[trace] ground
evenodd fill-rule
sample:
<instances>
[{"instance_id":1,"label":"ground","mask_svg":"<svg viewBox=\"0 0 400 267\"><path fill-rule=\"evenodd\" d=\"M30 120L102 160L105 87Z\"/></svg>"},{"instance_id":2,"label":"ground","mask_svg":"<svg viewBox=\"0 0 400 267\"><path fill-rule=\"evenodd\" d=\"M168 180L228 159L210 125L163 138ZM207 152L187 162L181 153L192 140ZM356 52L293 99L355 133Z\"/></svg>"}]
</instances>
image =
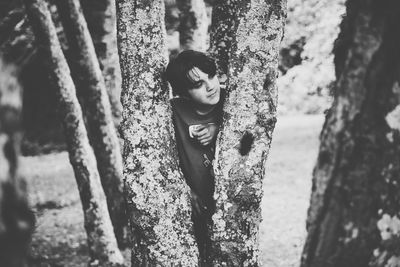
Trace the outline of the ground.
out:
<instances>
[{"instance_id":1,"label":"ground","mask_svg":"<svg viewBox=\"0 0 400 267\"><path fill-rule=\"evenodd\" d=\"M261 256L264 267L289 267L298 266L300 255L306 232L305 227L306 214L310 196L312 168L315 163L318 149L318 138L323 122L323 115L303 115L301 116L286 116L278 118L277 126L274 133L271 151L268 159L264 184L263 215L263 221L260 227L261 235L260 240ZM88 253L83 225L83 216L73 172L66 152L32 157L21 157L20 173L26 178L29 190L29 201L37 217L36 227L33 237L30 256L31 266L69 266L74 267L87 266L88 258ZM129 263L129 251L125 250L123 253Z\"/></svg>"},{"instance_id":2,"label":"ground","mask_svg":"<svg viewBox=\"0 0 400 267\"><path fill-rule=\"evenodd\" d=\"M287 116L279 118L273 136L271 151L267 161L266 172L264 183L264 194L262 206L263 221L260 226L261 235L260 240L260 247L263 266L268 267L290 267L299 266L301 252L306 234L305 223L311 191L312 171L316 162L319 145L319 136L324 120L323 115L305 115L303 116Z\"/></svg>"}]
</instances>

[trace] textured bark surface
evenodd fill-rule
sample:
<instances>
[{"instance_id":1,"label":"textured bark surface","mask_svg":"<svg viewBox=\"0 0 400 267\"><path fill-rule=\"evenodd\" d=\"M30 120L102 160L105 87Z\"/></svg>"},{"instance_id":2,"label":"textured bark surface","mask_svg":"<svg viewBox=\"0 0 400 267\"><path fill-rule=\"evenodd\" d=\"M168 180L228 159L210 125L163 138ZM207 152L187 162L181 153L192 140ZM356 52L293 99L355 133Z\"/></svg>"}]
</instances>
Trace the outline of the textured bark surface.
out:
<instances>
[{"instance_id":1,"label":"textured bark surface","mask_svg":"<svg viewBox=\"0 0 400 267\"><path fill-rule=\"evenodd\" d=\"M214 4L212 14L212 26L210 34L210 53L214 55L215 60L216 60L220 75L227 75L231 52L235 49L236 45L235 43L236 35L240 20L249 9L250 0L231 0L229 1L221 1L216 4Z\"/></svg>"},{"instance_id":2,"label":"textured bark surface","mask_svg":"<svg viewBox=\"0 0 400 267\"><path fill-rule=\"evenodd\" d=\"M198 254L194 239L191 233L192 227L190 216L189 189L179 170L172 123L170 106L168 100L168 89L166 84L162 82L161 76L166 62L165 33L164 22L164 4L162 0L148 1L140 1L118 0L117 5L117 17L118 43L123 84L122 94L123 116L121 127L124 140L124 174L125 184L128 196L128 208L133 232L135 237L132 254L132 266L197 266Z\"/></svg>"},{"instance_id":3,"label":"textured bark surface","mask_svg":"<svg viewBox=\"0 0 400 267\"><path fill-rule=\"evenodd\" d=\"M180 11L179 19L180 19L179 33L180 45L182 50L190 49L200 51L206 51L207 47L208 21L205 2L202 0L177 0L176 3Z\"/></svg>"},{"instance_id":4,"label":"textured bark surface","mask_svg":"<svg viewBox=\"0 0 400 267\"><path fill-rule=\"evenodd\" d=\"M393 0L382 1L372 0L348 0L347 5L347 15L342 23L335 53L335 59L337 78L334 104L327 116L321 135L320 152L313 176L313 186L307 222L308 234L303 253L301 266L306 267L340 266L345 267L380 266L400 266L398 252L400 221L399 189L400 183L400 91L399 82L400 60L400 37L398 29L400 22L400 2Z\"/></svg>"},{"instance_id":5,"label":"textured bark surface","mask_svg":"<svg viewBox=\"0 0 400 267\"><path fill-rule=\"evenodd\" d=\"M95 264L101 266L121 266L123 263L122 255L118 249L107 207L105 196L101 184L97 168L95 156L89 142L83 120L82 112L75 94L75 89L67 63L62 52L50 14L45 1L41 0L26 0L25 2L30 22L34 31L36 39L41 45L43 49L43 53L49 62L50 77L54 82L58 97L59 105L59 111L63 124L69 152L70 161L73 168L81 199L84 215L84 223L88 238L89 253L91 258L91 264Z\"/></svg>"},{"instance_id":6,"label":"textured bark surface","mask_svg":"<svg viewBox=\"0 0 400 267\"><path fill-rule=\"evenodd\" d=\"M260 266L260 260L258 256L259 226L261 219L261 211L260 204L263 193L262 188L262 182L265 175L264 166L269 150L276 119L277 91L275 83L277 74L279 47L283 34L284 24L286 17L286 1L221 1L216 4L213 15L212 50L218 60L220 72L229 76L227 85L228 95L225 101L223 130L217 142L215 171L216 177L216 184L215 195L217 203L217 209L213 219L214 266Z\"/></svg>"},{"instance_id":7,"label":"textured bark surface","mask_svg":"<svg viewBox=\"0 0 400 267\"><path fill-rule=\"evenodd\" d=\"M28 207L24 182L18 173L18 159L21 136L21 123L22 93L16 77L11 68L4 65L0 59L0 72L2 76L0 83L0 184L0 262L1 266L19 267L26 266L26 260L30 238L32 234L34 226L34 216Z\"/></svg>"},{"instance_id":8,"label":"textured bark surface","mask_svg":"<svg viewBox=\"0 0 400 267\"><path fill-rule=\"evenodd\" d=\"M121 75L117 48L116 25L116 17L115 0L82 0L81 2L83 10L87 23L95 48L96 52L102 71L110 101L114 120L117 127L120 123L122 111L122 106L120 101L121 85Z\"/></svg>"},{"instance_id":9,"label":"textured bark surface","mask_svg":"<svg viewBox=\"0 0 400 267\"><path fill-rule=\"evenodd\" d=\"M99 66L92 40L78 0L58 0L57 5L69 45L69 62L78 92L81 97L81 101L86 121L88 127L89 139L95 153L97 165L104 191L106 195L108 207L114 229L119 245L122 246L127 242L127 217L125 211L125 201L123 195L122 166L122 156L116 130L112 118L111 109L103 76Z\"/></svg>"}]
</instances>

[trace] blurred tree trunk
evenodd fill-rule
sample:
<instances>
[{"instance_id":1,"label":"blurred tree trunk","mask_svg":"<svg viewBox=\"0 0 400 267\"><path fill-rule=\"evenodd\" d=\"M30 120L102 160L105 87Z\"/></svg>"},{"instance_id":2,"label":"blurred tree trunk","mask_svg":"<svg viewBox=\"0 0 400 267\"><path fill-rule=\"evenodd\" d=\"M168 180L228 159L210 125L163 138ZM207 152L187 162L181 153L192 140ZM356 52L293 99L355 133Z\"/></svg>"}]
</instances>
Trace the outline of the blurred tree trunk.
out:
<instances>
[{"instance_id":1,"label":"blurred tree trunk","mask_svg":"<svg viewBox=\"0 0 400 267\"><path fill-rule=\"evenodd\" d=\"M265 164L269 150L276 119L277 91L275 82L278 74L278 57L286 16L286 0L277 1L243 0L244 1L217 2L214 7L212 26L212 50L219 64L220 73L227 76L227 95L224 106L223 129L217 141L215 173L216 177L216 184L215 193L217 204L216 213L213 217L214 224L213 228L214 266L260 266L260 261L258 256L259 240L259 226L261 219L261 209L260 204L263 193L262 184L265 173Z\"/></svg>"},{"instance_id":2,"label":"blurred tree trunk","mask_svg":"<svg viewBox=\"0 0 400 267\"><path fill-rule=\"evenodd\" d=\"M26 15L22 3L19 1L2 0L4 1L0 1L0 49L2 57L5 62L12 63L19 67L23 67L31 58L34 53L36 48L32 46L33 38L28 25L26 22Z\"/></svg>"},{"instance_id":3,"label":"blurred tree trunk","mask_svg":"<svg viewBox=\"0 0 400 267\"><path fill-rule=\"evenodd\" d=\"M127 242L127 217L125 211L125 202L123 194L122 169L122 156L116 131L112 119L111 109L103 77L98 62L93 44L85 19L81 10L79 0L57 0L58 10L69 45L69 62L78 92L81 97L83 110L88 127L89 139L95 153L97 165L104 191L106 195L108 207L111 218L118 243L122 248Z\"/></svg>"},{"instance_id":4,"label":"blurred tree trunk","mask_svg":"<svg viewBox=\"0 0 400 267\"><path fill-rule=\"evenodd\" d=\"M399 83L400 63L400 37L399 33L400 17L400 3L395 0L380 1L374 0L348 0L347 5L347 15L341 26L341 32L336 43L335 60L337 79L334 103L327 116L321 135L321 144L317 163L314 170L311 200L307 222L308 234L303 252L301 267L322 267L329 266L352 267L377 266L400 266L399 248L400 210L399 194L400 188L400 91Z\"/></svg>"},{"instance_id":5,"label":"blurred tree trunk","mask_svg":"<svg viewBox=\"0 0 400 267\"><path fill-rule=\"evenodd\" d=\"M121 86L121 75L117 48L116 27L116 19L115 0L81 0L81 3L86 20L93 42L103 75L108 94L110 101L113 116L116 126L118 126L121 119L122 107L120 100Z\"/></svg>"},{"instance_id":6,"label":"blurred tree trunk","mask_svg":"<svg viewBox=\"0 0 400 267\"><path fill-rule=\"evenodd\" d=\"M0 266L19 267L26 266L26 259L28 247L34 226L34 215L29 209L26 197L26 190L24 180L18 175L18 161L20 142L22 136L21 129L21 120L22 94L21 89L11 68L4 65L0 59L0 72L2 76L0 83L0 184Z\"/></svg>"},{"instance_id":7,"label":"blurred tree trunk","mask_svg":"<svg viewBox=\"0 0 400 267\"><path fill-rule=\"evenodd\" d=\"M15 2L9 4L5 6L0 5L0 7L1 7L5 8L8 12L4 14L5 15L0 17L0 44L2 44L5 42L13 35L14 29L18 23L19 23L24 19L24 15L25 15L22 8L18 6L15 6Z\"/></svg>"},{"instance_id":8,"label":"blurred tree trunk","mask_svg":"<svg viewBox=\"0 0 400 267\"><path fill-rule=\"evenodd\" d=\"M206 7L204 0L177 0L176 3L180 11L179 19L180 19L179 33L180 45L182 50L190 49L200 51L205 51L207 48L208 22Z\"/></svg>"},{"instance_id":9,"label":"blurred tree trunk","mask_svg":"<svg viewBox=\"0 0 400 267\"><path fill-rule=\"evenodd\" d=\"M169 103L167 85L162 81L161 77L166 61L166 57L164 17L164 4L162 0L144 1L117 0L117 20L118 42L123 85L122 93L123 119L121 125L122 134L124 139L124 176L127 193L128 208L134 239L132 254L132 266L196 266L198 259L197 247L192 234L192 225L190 217L189 189L179 170Z\"/></svg>"},{"instance_id":10,"label":"blurred tree trunk","mask_svg":"<svg viewBox=\"0 0 400 267\"><path fill-rule=\"evenodd\" d=\"M63 124L70 157L70 162L73 167L82 203L84 214L85 228L87 233L89 252L91 260L91 264L96 264L100 266L121 266L123 263L123 258L118 248L110 219L104 194L97 169L95 156L89 142L83 120L82 112L75 94L75 89L66 60L61 49L50 13L44 0L25 0L28 16L36 37L37 42L41 44L43 56L48 60L50 75L54 82L58 97L59 105L59 111Z\"/></svg>"}]
</instances>

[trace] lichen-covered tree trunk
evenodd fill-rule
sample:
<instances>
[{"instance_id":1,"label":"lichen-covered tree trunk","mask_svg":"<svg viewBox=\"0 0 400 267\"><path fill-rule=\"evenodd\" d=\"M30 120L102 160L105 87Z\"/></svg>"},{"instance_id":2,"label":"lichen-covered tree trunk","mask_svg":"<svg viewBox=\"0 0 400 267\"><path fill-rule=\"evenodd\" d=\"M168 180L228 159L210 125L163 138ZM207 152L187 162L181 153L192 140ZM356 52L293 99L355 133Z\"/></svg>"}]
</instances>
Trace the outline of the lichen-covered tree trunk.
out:
<instances>
[{"instance_id":1,"label":"lichen-covered tree trunk","mask_svg":"<svg viewBox=\"0 0 400 267\"><path fill-rule=\"evenodd\" d=\"M125 201L123 195L122 166L122 156L118 139L116 129L113 123L110 105L104 80L99 65L91 37L78 0L58 0L57 5L69 46L68 59L78 92L80 96L88 128L89 139L95 153L98 169L103 187L106 197L109 211L119 245L122 246L127 243L127 218L125 210Z\"/></svg>"},{"instance_id":2,"label":"lichen-covered tree trunk","mask_svg":"<svg viewBox=\"0 0 400 267\"><path fill-rule=\"evenodd\" d=\"M219 72L219 75L227 75L231 52L234 48L235 44L235 37L238 27L240 19L248 9L248 7L250 0L247 1L235 0L233 1L222 1L215 3L213 7L210 37L210 46L209 51L215 58Z\"/></svg>"},{"instance_id":3,"label":"lichen-covered tree trunk","mask_svg":"<svg viewBox=\"0 0 400 267\"><path fill-rule=\"evenodd\" d=\"M179 20L180 20L179 31L179 36L181 49L184 50L190 49L200 51L205 51L207 48L208 22L206 7L204 0L177 0L176 3L180 11Z\"/></svg>"},{"instance_id":4,"label":"lichen-covered tree trunk","mask_svg":"<svg viewBox=\"0 0 400 267\"><path fill-rule=\"evenodd\" d=\"M117 127L120 123L122 111L122 106L120 101L121 85L121 75L117 48L116 27L116 17L115 0L81 0L82 7L93 42L103 75L110 101L114 122Z\"/></svg>"},{"instance_id":5,"label":"lichen-covered tree trunk","mask_svg":"<svg viewBox=\"0 0 400 267\"><path fill-rule=\"evenodd\" d=\"M34 217L28 206L24 181L18 174L18 160L21 135L21 121L22 93L16 77L11 68L3 64L0 58L0 72L2 76L0 83L0 187L0 266L19 267L26 266L26 260L30 238L34 227Z\"/></svg>"},{"instance_id":6,"label":"lichen-covered tree trunk","mask_svg":"<svg viewBox=\"0 0 400 267\"><path fill-rule=\"evenodd\" d=\"M259 226L261 219L261 209L260 204L263 193L262 182L265 175L265 163L269 150L276 119L277 91L275 82L277 74L279 48L283 34L284 24L286 16L286 1L266 1L223 1L216 3L213 16L211 48L218 61L221 74L227 76L227 95L224 106L223 122L223 129L217 141L215 173L216 177L215 195L217 203L216 213L213 217L214 224L213 228L214 266L260 266L260 260L258 256Z\"/></svg>"},{"instance_id":7,"label":"lichen-covered tree trunk","mask_svg":"<svg viewBox=\"0 0 400 267\"><path fill-rule=\"evenodd\" d=\"M335 53L335 60L337 75L334 103L327 116L321 135L320 151L313 175L313 186L307 222L308 234L303 252L301 267L314 267L337 266L344 267L385 266L400 266L400 257L398 256L400 227L400 204L399 200L400 182L400 91L399 83L400 63L400 36L399 32L400 18L400 3L395 0L382 1L374 0L347 0L347 15L342 23Z\"/></svg>"},{"instance_id":8,"label":"lichen-covered tree trunk","mask_svg":"<svg viewBox=\"0 0 400 267\"><path fill-rule=\"evenodd\" d=\"M123 116L121 126L124 143L123 157L124 161L124 176L128 202L128 211L135 240L133 245L132 256L132 266L197 266L198 254L193 235L190 214L189 189L179 170L175 145L170 106L168 100L168 89L166 84L162 82L161 76L166 62L165 34L164 21L164 4L162 0L144 1L117 0L117 17L118 43L123 84L122 94Z\"/></svg>"},{"instance_id":9,"label":"lichen-covered tree trunk","mask_svg":"<svg viewBox=\"0 0 400 267\"><path fill-rule=\"evenodd\" d=\"M42 49L43 56L48 60L50 77L53 80L59 103L59 111L64 128L65 135L68 147L70 161L73 168L81 199L84 216L84 225L87 233L89 252L91 260L91 264L96 264L100 266L121 266L123 263L123 258L118 248L108 211L105 197L97 169L95 156L89 142L84 124L82 113L75 92L75 87L72 80L68 66L63 54L50 13L44 0L25 0L28 16L37 41Z\"/></svg>"}]
</instances>

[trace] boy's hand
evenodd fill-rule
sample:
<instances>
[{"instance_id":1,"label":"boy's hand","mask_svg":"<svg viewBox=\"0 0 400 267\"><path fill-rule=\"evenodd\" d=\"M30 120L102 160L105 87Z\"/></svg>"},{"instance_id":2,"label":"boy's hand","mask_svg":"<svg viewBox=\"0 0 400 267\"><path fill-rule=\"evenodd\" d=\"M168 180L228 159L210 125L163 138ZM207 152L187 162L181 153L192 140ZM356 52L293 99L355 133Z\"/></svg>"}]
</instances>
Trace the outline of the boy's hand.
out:
<instances>
[{"instance_id":1,"label":"boy's hand","mask_svg":"<svg viewBox=\"0 0 400 267\"><path fill-rule=\"evenodd\" d=\"M209 145L216 137L218 133L218 126L215 124L204 124L206 125L202 125L197 129L193 133L194 138L202 145L205 146Z\"/></svg>"}]
</instances>

